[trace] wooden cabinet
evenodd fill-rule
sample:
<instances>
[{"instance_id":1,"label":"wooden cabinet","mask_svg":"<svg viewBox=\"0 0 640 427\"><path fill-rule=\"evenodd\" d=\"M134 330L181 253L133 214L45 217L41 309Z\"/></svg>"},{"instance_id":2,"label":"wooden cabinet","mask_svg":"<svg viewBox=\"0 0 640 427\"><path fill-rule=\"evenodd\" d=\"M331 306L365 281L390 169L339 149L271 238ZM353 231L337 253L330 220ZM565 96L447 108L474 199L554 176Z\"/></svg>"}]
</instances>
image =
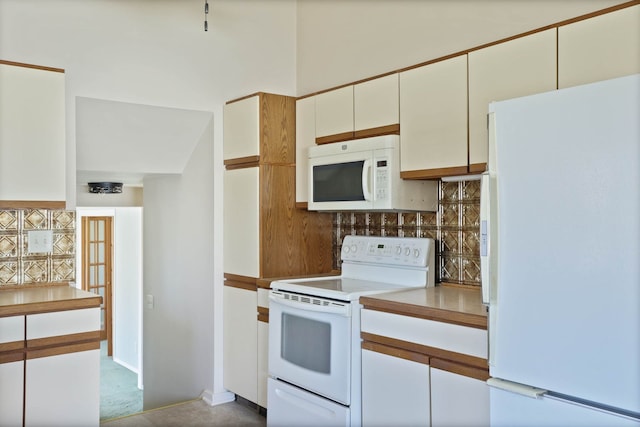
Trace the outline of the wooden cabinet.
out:
<instances>
[{"instance_id":1,"label":"wooden cabinet","mask_svg":"<svg viewBox=\"0 0 640 427\"><path fill-rule=\"evenodd\" d=\"M64 209L66 194L65 84L64 70L39 67L0 61L0 144L0 206L15 207L49 206ZM48 205L33 203L42 201L53 203Z\"/></svg>"},{"instance_id":2,"label":"wooden cabinet","mask_svg":"<svg viewBox=\"0 0 640 427\"><path fill-rule=\"evenodd\" d=\"M488 106L490 102L503 100L548 91L555 90L557 85L556 78L557 63L556 56L556 29L551 29L490 46L468 53L469 69L469 164L470 172L484 172L488 158L488 141L487 120Z\"/></svg>"},{"instance_id":3,"label":"wooden cabinet","mask_svg":"<svg viewBox=\"0 0 640 427\"><path fill-rule=\"evenodd\" d=\"M229 103L225 107L224 145L235 144L234 149L225 149L226 155L236 155L241 157L225 158L224 187L224 236L223 241L224 255L225 289L223 307L225 320L223 329L225 346L224 383L229 390L255 403L260 403L266 386L266 376L262 373L258 385L258 372L264 372L264 355L259 359L257 355L265 346L264 326L256 322L257 304L257 280L261 278L300 275L328 272L332 269L331 215L327 213L309 212L295 207L295 125L296 107L294 98L272 94L261 93ZM240 130L244 123L258 123L257 132Z\"/></svg>"},{"instance_id":4,"label":"wooden cabinet","mask_svg":"<svg viewBox=\"0 0 640 427\"><path fill-rule=\"evenodd\" d=\"M411 178L417 175L422 178L467 174L468 153L467 146L467 54L406 71L400 74L400 81L401 177Z\"/></svg>"},{"instance_id":5,"label":"wooden cabinet","mask_svg":"<svg viewBox=\"0 0 640 427\"><path fill-rule=\"evenodd\" d=\"M430 387L428 357L415 357L415 353L407 352L402 352L397 349L378 345L370 350L365 347L362 351L362 427L402 425L416 427L430 425Z\"/></svg>"},{"instance_id":6,"label":"wooden cabinet","mask_svg":"<svg viewBox=\"0 0 640 427\"><path fill-rule=\"evenodd\" d=\"M24 367L25 316L12 316L0 319L0 425L5 426L17 426L22 425L23 413Z\"/></svg>"},{"instance_id":7,"label":"wooden cabinet","mask_svg":"<svg viewBox=\"0 0 640 427\"><path fill-rule=\"evenodd\" d=\"M257 296L256 291L227 286L225 286L223 295L224 301L223 323L224 321L223 353L224 387L250 401L257 403L257 366L258 334L256 318Z\"/></svg>"},{"instance_id":8,"label":"wooden cabinet","mask_svg":"<svg viewBox=\"0 0 640 427\"><path fill-rule=\"evenodd\" d=\"M558 27L558 87L562 88L604 80L636 73L640 73L640 4L599 16Z\"/></svg>"},{"instance_id":9,"label":"wooden cabinet","mask_svg":"<svg viewBox=\"0 0 640 427\"><path fill-rule=\"evenodd\" d=\"M484 381L488 378L487 351L487 330L479 328L364 308L361 313L362 345L362 412L363 426L391 425L458 426L488 425L489 417L488 387Z\"/></svg>"},{"instance_id":10,"label":"wooden cabinet","mask_svg":"<svg viewBox=\"0 0 640 427\"><path fill-rule=\"evenodd\" d=\"M304 98L296 100L296 203L302 203L304 204L308 202L308 151L310 147L315 146L316 131L315 128L315 96Z\"/></svg>"}]
</instances>

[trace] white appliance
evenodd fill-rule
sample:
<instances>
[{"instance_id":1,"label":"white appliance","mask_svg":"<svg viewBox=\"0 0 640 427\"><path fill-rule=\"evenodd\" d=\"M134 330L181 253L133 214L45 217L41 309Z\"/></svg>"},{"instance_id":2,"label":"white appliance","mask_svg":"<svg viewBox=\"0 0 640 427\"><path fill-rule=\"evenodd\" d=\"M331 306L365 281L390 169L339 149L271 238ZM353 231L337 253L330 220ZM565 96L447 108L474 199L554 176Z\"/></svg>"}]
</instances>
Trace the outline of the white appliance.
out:
<instances>
[{"instance_id":1,"label":"white appliance","mask_svg":"<svg viewBox=\"0 0 640 427\"><path fill-rule=\"evenodd\" d=\"M434 243L433 239L365 236L345 236L341 250L342 271L340 276L330 276L272 281L269 299L269 366L267 424L271 426L361 426L361 381L360 296L434 285Z\"/></svg>"},{"instance_id":2,"label":"white appliance","mask_svg":"<svg viewBox=\"0 0 640 427\"><path fill-rule=\"evenodd\" d=\"M490 104L489 172L482 177L481 253L483 296L489 307L489 345L491 426L640 426L640 74L626 77Z\"/></svg>"},{"instance_id":3,"label":"white appliance","mask_svg":"<svg viewBox=\"0 0 640 427\"><path fill-rule=\"evenodd\" d=\"M389 211L399 210L418 211L435 211L437 207L437 181L404 180L400 178L399 149L399 135L386 135L336 143L309 147L309 197L308 206L309 210L338 211L342 210Z\"/></svg>"}]
</instances>

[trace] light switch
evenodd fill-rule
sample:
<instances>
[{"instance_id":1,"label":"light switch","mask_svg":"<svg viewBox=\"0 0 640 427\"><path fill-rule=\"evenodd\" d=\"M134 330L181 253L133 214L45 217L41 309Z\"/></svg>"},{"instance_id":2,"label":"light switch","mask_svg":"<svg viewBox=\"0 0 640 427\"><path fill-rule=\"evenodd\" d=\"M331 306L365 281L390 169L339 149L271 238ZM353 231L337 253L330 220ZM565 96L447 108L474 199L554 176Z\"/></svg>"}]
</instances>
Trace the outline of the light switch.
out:
<instances>
[{"instance_id":1,"label":"light switch","mask_svg":"<svg viewBox=\"0 0 640 427\"><path fill-rule=\"evenodd\" d=\"M49 253L53 252L53 230L31 230L27 232L28 240L28 253Z\"/></svg>"},{"instance_id":2,"label":"light switch","mask_svg":"<svg viewBox=\"0 0 640 427\"><path fill-rule=\"evenodd\" d=\"M154 307L154 296L151 294L147 294L145 297L146 308L149 309L153 309Z\"/></svg>"}]
</instances>

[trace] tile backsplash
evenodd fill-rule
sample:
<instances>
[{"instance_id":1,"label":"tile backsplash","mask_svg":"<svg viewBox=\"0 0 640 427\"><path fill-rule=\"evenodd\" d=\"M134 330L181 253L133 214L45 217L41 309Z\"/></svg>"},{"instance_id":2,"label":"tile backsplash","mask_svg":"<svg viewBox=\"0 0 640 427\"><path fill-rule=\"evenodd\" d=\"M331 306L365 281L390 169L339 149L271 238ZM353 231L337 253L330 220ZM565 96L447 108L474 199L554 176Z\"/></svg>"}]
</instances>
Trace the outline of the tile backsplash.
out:
<instances>
[{"instance_id":1,"label":"tile backsplash","mask_svg":"<svg viewBox=\"0 0 640 427\"><path fill-rule=\"evenodd\" d=\"M423 237L434 238L436 245L436 281L476 286L480 286L479 216L480 208L480 181L439 182L439 203L437 212L407 212L391 213L369 212L338 212L334 214L333 233L333 250L334 268L339 269L341 244L345 235L397 236L404 237Z\"/></svg>"},{"instance_id":2,"label":"tile backsplash","mask_svg":"<svg viewBox=\"0 0 640 427\"><path fill-rule=\"evenodd\" d=\"M76 240L76 223L75 211L42 209L0 209L0 286L7 286L24 285L51 282L69 282L75 280ZM27 236L29 230L53 230L53 251L49 253L29 253Z\"/></svg>"}]
</instances>

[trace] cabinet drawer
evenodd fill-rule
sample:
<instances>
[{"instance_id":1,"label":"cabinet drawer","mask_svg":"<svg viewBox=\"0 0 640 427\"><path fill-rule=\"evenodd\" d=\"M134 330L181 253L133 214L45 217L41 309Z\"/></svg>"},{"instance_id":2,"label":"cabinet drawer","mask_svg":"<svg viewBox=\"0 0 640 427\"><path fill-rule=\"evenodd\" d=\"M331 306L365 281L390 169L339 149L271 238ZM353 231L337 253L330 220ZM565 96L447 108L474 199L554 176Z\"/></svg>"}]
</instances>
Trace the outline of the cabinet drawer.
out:
<instances>
[{"instance_id":1,"label":"cabinet drawer","mask_svg":"<svg viewBox=\"0 0 640 427\"><path fill-rule=\"evenodd\" d=\"M11 316L13 317L0 318L0 351L2 348L1 343L8 343L20 341L24 341L25 337L24 326L25 323L24 316Z\"/></svg>"},{"instance_id":2,"label":"cabinet drawer","mask_svg":"<svg viewBox=\"0 0 640 427\"><path fill-rule=\"evenodd\" d=\"M373 310L363 309L361 315L361 328L362 332L374 334L453 352L486 359L488 354L488 336L486 330L457 325L413 317L394 314Z\"/></svg>"},{"instance_id":3,"label":"cabinet drawer","mask_svg":"<svg viewBox=\"0 0 640 427\"><path fill-rule=\"evenodd\" d=\"M87 309L81 309L29 315L27 317L26 336L27 340L88 332L96 331L100 329L100 319L99 308L89 308Z\"/></svg>"}]
</instances>

